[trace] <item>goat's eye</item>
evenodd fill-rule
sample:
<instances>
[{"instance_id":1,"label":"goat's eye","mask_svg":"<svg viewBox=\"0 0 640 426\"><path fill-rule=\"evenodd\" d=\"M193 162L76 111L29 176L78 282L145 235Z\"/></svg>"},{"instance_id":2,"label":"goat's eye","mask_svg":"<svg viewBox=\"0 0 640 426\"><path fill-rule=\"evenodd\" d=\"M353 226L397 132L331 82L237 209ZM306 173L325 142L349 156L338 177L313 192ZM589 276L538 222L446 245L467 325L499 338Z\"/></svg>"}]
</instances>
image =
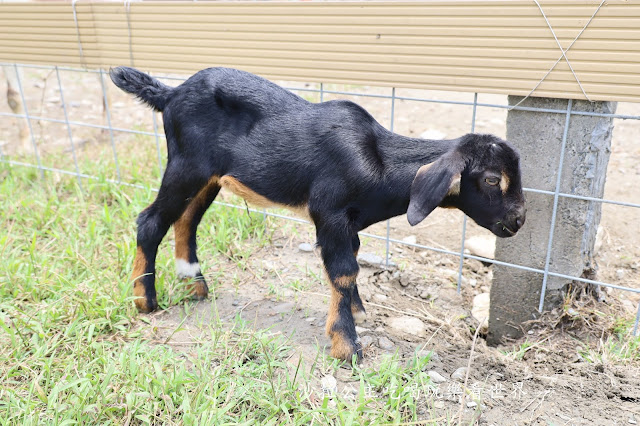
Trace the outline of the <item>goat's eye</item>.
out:
<instances>
[{"instance_id":1,"label":"goat's eye","mask_svg":"<svg viewBox=\"0 0 640 426\"><path fill-rule=\"evenodd\" d=\"M487 177L489 178L485 178L485 182L489 185L494 186L498 185L500 181L500 179L495 177Z\"/></svg>"}]
</instances>

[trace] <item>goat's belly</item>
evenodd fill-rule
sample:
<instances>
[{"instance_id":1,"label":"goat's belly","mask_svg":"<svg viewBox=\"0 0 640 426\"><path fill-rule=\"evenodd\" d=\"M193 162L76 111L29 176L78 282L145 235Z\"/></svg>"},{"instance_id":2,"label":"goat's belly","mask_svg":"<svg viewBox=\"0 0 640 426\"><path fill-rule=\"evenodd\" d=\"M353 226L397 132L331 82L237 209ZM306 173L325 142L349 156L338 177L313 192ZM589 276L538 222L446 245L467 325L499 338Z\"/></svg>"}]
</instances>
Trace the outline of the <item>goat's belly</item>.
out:
<instances>
[{"instance_id":1,"label":"goat's belly","mask_svg":"<svg viewBox=\"0 0 640 426\"><path fill-rule=\"evenodd\" d=\"M220 178L219 182L221 187L226 189L244 199L249 204L256 207L267 208L283 208L288 210L300 217L301 217L311 221L307 204L293 206L275 202L256 192L232 176L225 175Z\"/></svg>"}]
</instances>

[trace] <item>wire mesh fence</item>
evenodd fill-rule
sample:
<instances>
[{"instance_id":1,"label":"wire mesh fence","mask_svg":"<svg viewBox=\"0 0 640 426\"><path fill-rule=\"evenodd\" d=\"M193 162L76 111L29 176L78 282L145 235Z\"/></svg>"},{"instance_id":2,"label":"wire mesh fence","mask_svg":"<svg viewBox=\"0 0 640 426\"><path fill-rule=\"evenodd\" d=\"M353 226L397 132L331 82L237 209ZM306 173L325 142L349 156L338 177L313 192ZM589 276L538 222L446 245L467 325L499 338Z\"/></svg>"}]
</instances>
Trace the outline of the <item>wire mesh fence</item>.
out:
<instances>
[{"instance_id":1,"label":"wire mesh fence","mask_svg":"<svg viewBox=\"0 0 640 426\"><path fill-rule=\"evenodd\" d=\"M45 172L75 176L81 190L86 180L101 180L142 189L148 188L149 182L141 182L136 175L136 166L122 161L128 153L120 145L119 134L149 138L157 154L154 176L161 177L164 167L165 149L160 140L164 137L158 115L141 105L132 113L129 105L112 101L106 71L50 66L25 65L12 63L0 63L4 69L15 72L23 112L0 111L7 128L15 124L8 121L25 121L29 136L25 143L22 155L11 155L12 139L0 144L0 161L14 166L35 168L42 177ZM286 88L313 101L324 101L329 98L350 97L362 102L373 101L388 102L387 106L377 108L383 116L374 115L392 131L398 131L398 123L407 116L398 112L399 104L435 104L463 109L466 116L464 126L459 123L438 123L453 126L466 132L476 132L479 122L478 117L480 109L491 114L506 113L509 109L565 115L565 120L562 147L564 153L570 121L573 116L607 117L617 120L632 120L640 124L640 115L634 114L637 109L631 108L632 114L613 114L572 110L572 100L567 101L567 109L537 108L510 105L506 102L480 102L478 93L470 94L468 99L456 99L445 91L435 95L415 96L416 91L402 90L394 88L342 87L320 83L285 85ZM553 277L590 284L619 291L640 294L640 284L633 279L609 280L594 280L578 276L567 275L560 270L554 270L551 260L559 199L567 199L601 203L615 209L632 208L635 213L640 212L640 200L602 198L579 195L561 191L561 172L564 158L561 154L554 191L525 187L525 193L537 193L553 198L553 209L544 267L533 267L475 255L465 250L468 225L466 215L461 220L461 239L455 248L409 242L393 236L391 221L387 221L384 230L359 233L364 236L383 241L385 245L385 264L391 264L392 245L401 245L448 255L457 258L457 287L459 292L463 283L463 268L465 260L470 259L536 273L543 277L539 308L542 312L548 278ZM32 109L26 95L25 76L31 73L46 73L48 82L50 78L59 97L50 108L41 107L39 112ZM109 177L93 175L90 167L82 166L80 160L88 140L86 130L101 132L102 147L108 147L107 151L101 150L100 161L110 161L113 172ZM44 136L38 137L35 126L45 123L64 128L64 144L59 136L56 140L56 148L64 157L56 156L52 161L44 152L53 151ZM269 216L304 223L309 223L303 219L269 211L248 209ZM78 75L94 75L91 95L80 86ZM113 113L115 107L119 114L133 114L134 123L120 121ZM632 334L637 335L640 320L640 303L637 305ZM157 78L177 84L185 78L165 75ZM231 208L246 209L245 205L216 201L216 203ZM42 91L41 105L47 104L44 87L35 87ZM632 238L640 238L636 230L629 233Z\"/></svg>"}]
</instances>

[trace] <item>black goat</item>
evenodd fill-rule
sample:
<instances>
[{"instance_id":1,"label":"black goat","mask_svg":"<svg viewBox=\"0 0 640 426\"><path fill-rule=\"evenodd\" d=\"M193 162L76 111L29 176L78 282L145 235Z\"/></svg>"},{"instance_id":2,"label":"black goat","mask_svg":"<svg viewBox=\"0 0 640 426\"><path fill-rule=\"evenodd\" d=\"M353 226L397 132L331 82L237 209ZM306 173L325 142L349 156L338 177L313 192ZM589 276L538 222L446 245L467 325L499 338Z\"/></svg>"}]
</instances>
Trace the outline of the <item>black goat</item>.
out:
<instances>
[{"instance_id":1,"label":"black goat","mask_svg":"<svg viewBox=\"0 0 640 426\"><path fill-rule=\"evenodd\" d=\"M191 290L195 297L206 298L208 288L201 273L196 254L196 228L222 186L258 206L280 206L306 213L316 226L317 239L332 291L326 330L332 341L331 356L349 360L355 354L362 356L353 319L364 318L365 310L356 285L356 277L359 269L356 258L360 243L357 232L384 219L407 213L411 226L419 223L438 206L458 208L499 237L512 237L524 223L525 213L518 154L507 142L491 135L468 134L457 139L442 141L414 139L394 134L383 127L361 107L349 101L335 101L313 104L260 77L235 69L211 68L198 72L178 87L172 88L141 72L127 67L118 67L109 72L115 84L163 113L168 150L168 162L157 199L138 216L137 252L133 269L135 303L140 311L148 312L157 308L154 280L157 247L171 225L175 228L176 259L179 276L194 279Z\"/></svg>"}]
</instances>

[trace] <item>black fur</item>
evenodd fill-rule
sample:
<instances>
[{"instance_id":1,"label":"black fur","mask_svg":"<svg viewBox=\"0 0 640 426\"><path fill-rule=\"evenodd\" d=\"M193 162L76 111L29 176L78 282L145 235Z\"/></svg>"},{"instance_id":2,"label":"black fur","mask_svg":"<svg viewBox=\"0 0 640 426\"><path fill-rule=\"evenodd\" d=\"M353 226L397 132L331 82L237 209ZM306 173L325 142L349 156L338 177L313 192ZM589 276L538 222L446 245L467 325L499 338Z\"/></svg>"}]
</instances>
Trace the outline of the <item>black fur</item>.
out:
<instances>
[{"instance_id":1,"label":"black fur","mask_svg":"<svg viewBox=\"0 0 640 426\"><path fill-rule=\"evenodd\" d=\"M354 253L359 246L356 233L372 224L408 212L412 226L422 220L437 206L460 208L480 225L501 237L512 236L524 223L524 198L522 192L518 154L509 143L491 135L468 134L457 139L440 141L409 138L388 131L366 111L355 103L340 100L313 104L260 77L235 69L211 68L199 72L177 87L171 88L132 68L118 67L110 71L113 82L124 90L135 95L163 114L168 148L168 164L157 199L139 218L138 240L150 262L169 226L179 218L187 203L213 176L232 176L257 193L276 203L292 206L306 206L315 225L322 258L332 283L340 278L357 274L358 268ZM332 329L348 337L355 349L355 330L351 313L345 306L362 306L354 279L341 302L339 317ZM506 193L497 185L487 184L504 173L510 182ZM449 192L451 184L458 176L460 180L459 194ZM152 274L144 285L155 298ZM419 167L433 163L424 173L417 174Z\"/></svg>"}]
</instances>

